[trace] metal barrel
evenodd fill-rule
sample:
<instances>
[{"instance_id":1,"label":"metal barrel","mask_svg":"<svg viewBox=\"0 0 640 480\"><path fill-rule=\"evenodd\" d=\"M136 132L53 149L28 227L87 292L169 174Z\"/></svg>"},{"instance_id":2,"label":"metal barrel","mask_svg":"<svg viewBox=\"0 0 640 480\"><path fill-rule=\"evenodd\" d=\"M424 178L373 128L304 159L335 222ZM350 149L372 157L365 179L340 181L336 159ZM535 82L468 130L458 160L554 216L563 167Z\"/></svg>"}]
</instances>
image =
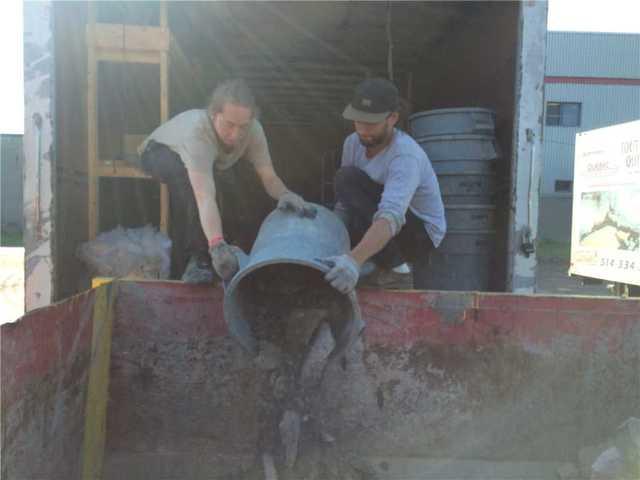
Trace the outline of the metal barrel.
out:
<instances>
[{"instance_id":1,"label":"metal barrel","mask_svg":"<svg viewBox=\"0 0 640 480\"><path fill-rule=\"evenodd\" d=\"M495 175L485 174L439 174L436 172L443 200L448 205L468 204L473 205L495 205L495 196L497 192L497 184Z\"/></svg>"},{"instance_id":2,"label":"metal barrel","mask_svg":"<svg viewBox=\"0 0 640 480\"><path fill-rule=\"evenodd\" d=\"M495 113L489 109L471 108L455 108L434 110L416 113L410 117L410 129L416 140L428 155L438 179L443 200L447 222L447 233L441 245L431 255L428 277L428 288L443 290L489 290L497 226L496 196L498 192L497 171L500 152L494 136L495 124Z\"/></svg>"},{"instance_id":3,"label":"metal barrel","mask_svg":"<svg viewBox=\"0 0 640 480\"><path fill-rule=\"evenodd\" d=\"M428 272L429 284L429 289L467 291L482 291L487 290L489 286L492 266L492 254L495 249L496 235L495 230L491 229L483 230L452 230L448 231L443 241L436 251L431 255Z\"/></svg>"},{"instance_id":4,"label":"metal barrel","mask_svg":"<svg viewBox=\"0 0 640 480\"><path fill-rule=\"evenodd\" d=\"M331 356L342 353L360 334L364 326L355 291L347 295L340 294L323 279L328 267L318 259L350 252L350 239L346 229L338 217L326 208L316 204L317 214L313 217L302 217L294 213L277 209L267 216L262 224L249 256L239 252L240 269L225 287L224 306L224 315L231 335L251 354L256 354L261 320L267 318L277 322L286 317L291 322L292 313L297 312L294 321L301 323L292 327L305 331L305 322L317 321L319 315L330 324L335 343Z\"/></svg>"},{"instance_id":5,"label":"metal barrel","mask_svg":"<svg viewBox=\"0 0 640 480\"><path fill-rule=\"evenodd\" d=\"M442 162L447 162L453 160L462 160L478 162L484 162L494 160L499 157L499 149L496 143L495 137L491 135L441 135L437 136L429 136L415 137L416 141L426 152L433 163Z\"/></svg>"},{"instance_id":6,"label":"metal barrel","mask_svg":"<svg viewBox=\"0 0 640 480\"><path fill-rule=\"evenodd\" d=\"M445 213L448 224L454 226L448 230L451 232L457 232L469 230L494 230L496 226L496 209L495 205L448 204L445 204Z\"/></svg>"},{"instance_id":7,"label":"metal barrel","mask_svg":"<svg viewBox=\"0 0 640 480\"><path fill-rule=\"evenodd\" d=\"M415 113L409 117L412 134L416 137L427 135L475 134L484 134L493 135L495 128L495 114L492 110L481 108L450 108L446 109L439 109Z\"/></svg>"}]
</instances>

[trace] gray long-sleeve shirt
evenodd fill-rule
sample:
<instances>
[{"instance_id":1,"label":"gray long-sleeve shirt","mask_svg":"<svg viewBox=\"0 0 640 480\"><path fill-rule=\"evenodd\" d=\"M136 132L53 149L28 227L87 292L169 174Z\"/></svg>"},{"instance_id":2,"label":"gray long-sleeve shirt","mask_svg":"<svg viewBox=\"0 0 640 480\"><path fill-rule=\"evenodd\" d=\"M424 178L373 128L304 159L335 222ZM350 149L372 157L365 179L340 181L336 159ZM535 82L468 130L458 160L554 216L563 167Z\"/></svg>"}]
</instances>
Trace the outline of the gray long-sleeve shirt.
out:
<instances>
[{"instance_id":1,"label":"gray long-sleeve shirt","mask_svg":"<svg viewBox=\"0 0 640 480\"><path fill-rule=\"evenodd\" d=\"M395 128L393 138L389 146L374 157L369 159L355 132L345 139L342 155L342 167L354 166L363 170L375 183L385 186L374 219L385 218L390 221L393 234L397 234L405 223L407 208L423 221L427 233L436 247L441 243L446 231L446 223L443 203L437 178L426 153L410 136Z\"/></svg>"}]
</instances>

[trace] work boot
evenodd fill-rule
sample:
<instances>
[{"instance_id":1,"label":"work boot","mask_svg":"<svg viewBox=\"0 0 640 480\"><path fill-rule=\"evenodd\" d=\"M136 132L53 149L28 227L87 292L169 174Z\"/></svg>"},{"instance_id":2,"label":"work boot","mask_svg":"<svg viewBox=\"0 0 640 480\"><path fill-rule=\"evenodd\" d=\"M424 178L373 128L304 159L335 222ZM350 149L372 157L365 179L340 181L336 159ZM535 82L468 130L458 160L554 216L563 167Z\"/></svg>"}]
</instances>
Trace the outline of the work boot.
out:
<instances>
[{"instance_id":1,"label":"work boot","mask_svg":"<svg viewBox=\"0 0 640 480\"><path fill-rule=\"evenodd\" d=\"M209 259L204 255L192 255L189 260L181 279L183 282L193 284L212 284L217 277L214 272Z\"/></svg>"},{"instance_id":2,"label":"work boot","mask_svg":"<svg viewBox=\"0 0 640 480\"><path fill-rule=\"evenodd\" d=\"M396 290L409 290L413 289L413 276L412 272L404 273L400 273L396 272L391 269L386 269L376 266L372 273L361 277L358 286L367 287L372 287Z\"/></svg>"}]
</instances>

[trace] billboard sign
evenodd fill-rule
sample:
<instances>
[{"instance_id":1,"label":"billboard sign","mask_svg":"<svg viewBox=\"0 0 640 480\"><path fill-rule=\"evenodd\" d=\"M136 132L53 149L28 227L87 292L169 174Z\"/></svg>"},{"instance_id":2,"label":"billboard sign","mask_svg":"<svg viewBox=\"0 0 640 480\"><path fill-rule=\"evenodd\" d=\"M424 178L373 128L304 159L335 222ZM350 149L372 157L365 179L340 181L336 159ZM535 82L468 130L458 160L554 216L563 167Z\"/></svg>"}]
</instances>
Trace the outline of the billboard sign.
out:
<instances>
[{"instance_id":1,"label":"billboard sign","mask_svg":"<svg viewBox=\"0 0 640 480\"><path fill-rule=\"evenodd\" d=\"M569 274L640 286L640 120L577 134L575 149L571 258Z\"/></svg>"}]
</instances>

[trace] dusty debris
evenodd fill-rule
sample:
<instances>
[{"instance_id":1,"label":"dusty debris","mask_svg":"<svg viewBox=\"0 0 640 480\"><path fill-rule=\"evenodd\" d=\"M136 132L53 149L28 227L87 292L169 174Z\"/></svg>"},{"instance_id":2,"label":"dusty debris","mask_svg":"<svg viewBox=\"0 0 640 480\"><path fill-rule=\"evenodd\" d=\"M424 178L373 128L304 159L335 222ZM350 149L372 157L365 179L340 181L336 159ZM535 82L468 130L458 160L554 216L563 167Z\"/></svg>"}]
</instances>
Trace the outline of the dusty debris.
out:
<instances>
[{"instance_id":1,"label":"dusty debris","mask_svg":"<svg viewBox=\"0 0 640 480\"><path fill-rule=\"evenodd\" d=\"M261 386L259 419L261 432L259 448L262 454L261 477L269 480L273 478L288 480L372 480L377 478L375 470L367 461L355 455L346 453L336 446L336 439L323 424L319 415L314 414L313 398L320 393L330 356L334 343L329 326L324 323L311 338L306 355L301 356L284 351L278 347L261 342L262 351L257 357L266 361L262 368L271 374L265 376Z\"/></svg>"},{"instance_id":2,"label":"dusty debris","mask_svg":"<svg viewBox=\"0 0 640 480\"><path fill-rule=\"evenodd\" d=\"M636 479L640 479L640 419L631 417L621 424L616 431L616 433L611 445L599 454L596 459L592 464L589 472L591 480L605 480Z\"/></svg>"},{"instance_id":3,"label":"dusty debris","mask_svg":"<svg viewBox=\"0 0 640 480\"><path fill-rule=\"evenodd\" d=\"M593 463L597 460L601 453L614 446L609 442L608 442L597 445L587 446L580 449L578 453L578 465L582 478L588 479L591 475Z\"/></svg>"},{"instance_id":4,"label":"dusty debris","mask_svg":"<svg viewBox=\"0 0 640 480\"><path fill-rule=\"evenodd\" d=\"M287 472L283 478L286 480L375 480L379 478L373 465L368 461L358 456L342 452L339 448L333 447L324 447L316 445L317 446L308 446L301 455L296 464L295 468Z\"/></svg>"},{"instance_id":5,"label":"dusty debris","mask_svg":"<svg viewBox=\"0 0 640 480\"><path fill-rule=\"evenodd\" d=\"M329 324L325 322L321 324L311 341L311 345L303 363L300 374L300 385L306 391L316 388L320 385L327 366L327 360L331 352L335 346L335 342L333 338Z\"/></svg>"},{"instance_id":6,"label":"dusty debris","mask_svg":"<svg viewBox=\"0 0 640 480\"><path fill-rule=\"evenodd\" d=\"M284 355L280 348L278 348L275 344L263 340L258 342L258 354L254 359L254 363L257 369L267 371L276 369L280 366L284 359Z\"/></svg>"},{"instance_id":7,"label":"dusty debris","mask_svg":"<svg viewBox=\"0 0 640 480\"><path fill-rule=\"evenodd\" d=\"M277 472L275 467L275 463L272 454L264 453L262 457L263 462L264 474L264 480L278 480Z\"/></svg>"},{"instance_id":8,"label":"dusty debris","mask_svg":"<svg viewBox=\"0 0 640 480\"><path fill-rule=\"evenodd\" d=\"M624 471L633 478L640 478L640 419L632 417L621 424L617 429L614 443L623 458Z\"/></svg>"},{"instance_id":9,"label":"dusty debris","mask_svg":"<svg viewBox=\"0 0 640 480\"><path fill-rule=\"evenodd\" d=\"M284 462L287 468L291 468L294 466L298 453L298 446L300 438L302 419L300 414L293 410L286 410L283 415L279 425L279 430L280 436L284 449Z\"/></svg>"},{"instance_id":10,"label":"dusty debris","mask_svg":"<svg viewBox=\"0 0 640 480\"><path fill-rule=\"evenodd\" d=\"M579 470L573 463L568 463L561 466L557 469L557 473L559 480L581 480L582 476Z\"/></svg>"},{"instance_id":11,"label":"dusty debris","mask_svg":"<svg viewBox=\"0 0 640 480\"><path fill-rule=\"evenodd\" d=\"M102 276L153 279L165 279L169 277L170 269L170 263L171 241L167 236L150 225L142 227L126 229L120 226L110 231L101 233L93 240L81 244L77 250L77 255L87 266L92 274Z\"/></svg>"},{"instance_id":12,"label":"dusty debris","mask_svg":"<svg viewBox=\"0 0 640 480\"><path fill-rule=\"evenodd\" d=\"M622 456L619 450L615 447L611 447L603 452L592 465L590 478L593 480L618 480L623 478L624 465Z\"/></svg>"},{"instance_id":13,"label":"dusty debris","mask_svg":"<svg viewBox=\"0 0 640 480\"><path fill-rule=\"evenodd\" d=\"M258 448L263 461L261 467L262 478L269 478L271 467L264 459L271 459L273 468L279 478L302 479L326 478L345 479L372 478L344 472L358 472L358 461L335 457L339 452L328 453L336 440L313 411L313 400L318 397L328 365L337 358L330 356L336 345L335 335L340 329L343 297L337 298L334 291L323 288L310 288L304 271L292 270L303 277L281 282L259 277L250 280L251 300L248 310L252 312L251 321L252 332L258 343L258 351L253 363L264 373L259 390L258 418L260 431ZM319 453L317 445L330 448ZM298 462L302 459L306 459L299 467Z\"/></svg>"}]
</instances>

